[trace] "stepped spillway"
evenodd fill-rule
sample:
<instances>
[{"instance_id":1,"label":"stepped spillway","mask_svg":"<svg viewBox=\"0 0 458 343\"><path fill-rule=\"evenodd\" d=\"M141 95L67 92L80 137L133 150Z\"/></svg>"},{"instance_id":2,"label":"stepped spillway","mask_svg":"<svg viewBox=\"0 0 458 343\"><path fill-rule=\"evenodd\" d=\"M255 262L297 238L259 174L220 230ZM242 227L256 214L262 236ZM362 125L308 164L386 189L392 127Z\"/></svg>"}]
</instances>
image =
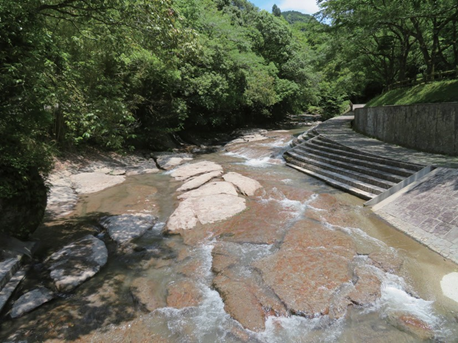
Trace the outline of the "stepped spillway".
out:
<instances>
[{"instance_id":1,"label":"stepped spillway","mask_svg":"<svg viewBox=\"0 0 458 343\"><path fill-rule=\"evenodd\" d=\"M404 162L386 158L364 152L342 145L319 133L318 129L312 129L305 135L305 141L296 145L283 154L288 166L320 179L334 187L343 190L366 200L372 199L425 167L423 165Z\"/></svg>"}]
</instances>

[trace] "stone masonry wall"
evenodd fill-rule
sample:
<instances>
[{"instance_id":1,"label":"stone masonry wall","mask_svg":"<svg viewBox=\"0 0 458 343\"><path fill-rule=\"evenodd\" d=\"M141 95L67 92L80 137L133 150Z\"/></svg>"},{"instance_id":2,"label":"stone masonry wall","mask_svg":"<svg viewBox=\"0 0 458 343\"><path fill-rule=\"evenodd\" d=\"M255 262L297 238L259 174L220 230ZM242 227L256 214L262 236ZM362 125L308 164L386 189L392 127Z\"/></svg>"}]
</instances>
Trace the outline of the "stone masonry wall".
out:
<instances>
[{"instance_id":1,"label":"stone masonry wall","mask_svg":"<svg viewBox=\"0 0 458 343\"><path fill-rule=\"evenodd\" d=\"M420 104L404 106L391 106L360 108L355 110L355 118L353 124L355 130L368 136L373 137L388 143L392 143L411 148L427 152L458 156L458 103L442 103L440 104Z\"/></svg>"}]
</instances>

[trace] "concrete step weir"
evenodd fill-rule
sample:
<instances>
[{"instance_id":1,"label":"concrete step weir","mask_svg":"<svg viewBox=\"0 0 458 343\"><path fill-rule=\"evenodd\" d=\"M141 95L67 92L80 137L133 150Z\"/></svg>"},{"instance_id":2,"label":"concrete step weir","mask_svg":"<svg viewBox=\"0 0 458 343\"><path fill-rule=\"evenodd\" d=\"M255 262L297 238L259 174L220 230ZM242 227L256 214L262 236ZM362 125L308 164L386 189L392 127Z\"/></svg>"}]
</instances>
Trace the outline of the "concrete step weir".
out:
<instances>
[{"instance_id":1,"label":"concrete step weir","mask_svg":"<svg viewBox=\"0 0 458 343\"><path fill-rule=\"evenodd\" d=\"M288 166L324 181L334 187L343 190L366 200L370 200L380 196L397 185L405 183L404 181L425 167L425 166L417 164L394 160L356 150L338 143L319 133L319 128L310 130L302 142L283 154Z\"/></svg>"}]
</instances>

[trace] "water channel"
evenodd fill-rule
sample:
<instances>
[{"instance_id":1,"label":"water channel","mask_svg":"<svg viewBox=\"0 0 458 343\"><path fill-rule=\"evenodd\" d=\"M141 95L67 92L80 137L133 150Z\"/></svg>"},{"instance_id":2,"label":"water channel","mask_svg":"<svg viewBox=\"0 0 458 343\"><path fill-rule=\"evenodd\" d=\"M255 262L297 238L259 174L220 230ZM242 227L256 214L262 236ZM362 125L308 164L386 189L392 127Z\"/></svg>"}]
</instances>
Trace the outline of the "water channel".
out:
<instances>
[{"instance_id":1,"label":"water channel","mask_svg":"<svg viewBox=\"0 0 458 343\"><path fill-rule=\"evenodd\" d=\"M226 221L198 227L182 235L163 235L161 229L178 204L175 190L183 183L173 180L168 172L131 176L123 183L100 192L81 197L76 210L62 221L49 222L36 233L43 242L43 250L55 248L56 236L72 238L94 232L107 243L110 255L108 263L97 275L80 286L72 294L62 294L55 300L16 320L4 318L0 328L0 340L4 342L209 342L392 342L458 342L458 304L442 294L440 283L443 276L457 270L457 266L401 233L375 216L369 209L363 207L363 201L285 166L281 156L293 135L304 130L290 131L269 131L265 140L237 145L212 154L198 156L195 160L211 160L222 165L225 172L234 171L257 180L262 184L263 190L254 197L247 198L248 210ZM238 321L233 318L242 316L240 309L250 316L249 297L243 292L258 287L261 294L272 294L272 289L259 273L259 261L267 261L278 252L291 232L310 229L326 233L316 253L330 245L324 240L337 235L357 252L351 260L351 268L371 273L371 278L380 282L373 302L361 304L354 302L341 308L341 316L323 312L310 317L295 311L270 311L259 329L248 328L250 318ZM154 228L135 241L135 249L122 250L112 243L96 223L101 215L139 212L151 213L160 219ZM240 287L239 302L225 303L227 297L237 298L237 294L221 294L220 287L215 287L215 249L226 251L237 263L231 267L232 282ZM391 318L400 312L421 320L431 328L435 336L423 339L397 326ZM183 300L195 302L194 306L169 306L172 301L169 297L174 285L185 288L189 284L198 289L198 298ZM154 310L150 311L132 295L132 285L146 285ZM45 271L37 265L21 288L26 288L37 282L46 283ZM334 267L323 265L314 270L326 271ZM295 265L291 272L301 272L301 265ZM307 280L307 275L297 275L297 280ZM377 256L382 256L380 265L374 264ZM331 270L322 277L331 277L335 273ZM383 268L383 264L393 266L393 269Z\"/></svg>"}]
</instances>

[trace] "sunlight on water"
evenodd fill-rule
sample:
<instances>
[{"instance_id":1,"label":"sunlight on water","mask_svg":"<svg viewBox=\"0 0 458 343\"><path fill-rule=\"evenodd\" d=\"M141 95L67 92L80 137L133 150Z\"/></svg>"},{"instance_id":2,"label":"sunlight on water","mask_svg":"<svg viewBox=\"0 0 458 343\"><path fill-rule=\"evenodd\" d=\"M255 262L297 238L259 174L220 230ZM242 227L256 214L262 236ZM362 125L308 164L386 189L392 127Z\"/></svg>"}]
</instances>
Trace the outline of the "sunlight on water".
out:
<instances>
[{"instance_id":1,"label":"sunlight on water","mask_svg":"<svg viewBox=\"0 0 458 343\"><path fill-rule=\"evenodd\" d=\"M399 284L395 284L387 281L386 283L382 284L381 291L382 295L378 305L381 309L384 315L388 315L391 313L395 313L400 312L414 315L434 327L436 325L441 321L435 314L433 308L433 301L428 301L418 298L416 298L408 294Z\"/></svg>"},{"instance_id":2,"label":"sunlight on water","mask_svg":"<svg viewBox=\"0 0 458 343\"><path fill-rule=\"evenodd\" d=\"M230 152L226 152L225 155L238 158L244 159L245 161L240 163L236 163L236 164L240 164L251 167L260 168L264 168L268 167L273 164L283 164L284 162L282 158L272 158L271 156L267 156L255 158L249 156L249 154L238 153Z\"/></svg>"},{"instance_id":3,"label":"sunlight on water","mask_svg":"<svg viewBox=\"0 0 458 343\"><path fill-rule=\"evenodd\" d=\"M291 139L286 140L286 138L283 138L279 139L269 143L260 143L261 146L275 148L288 147L291 145L292 141Z\"/></svg>"},{"instance_id":4,"label":"sunlight on water","mask_svg":"<svg viewBox=\"0 0 458 343\"><path fill-rule=\"evenodd\" d=\"M261 342L272 343L283 343L287 342L308 343L316 343L321 342L326 343L337 342L342 330L342 320L334 321L330 321L328 317L314 318L310 319L298 316L292 316L288 317L269 317L266 322L266 328L264 332L259 333L256 335Z\"/></svg>"},{"instance_id":5,"label":"sunlight on water","mask_svg":"<svg viewBox=\"0 0 458 343\"><path fill-rule=\"evenodd\" d=\"M263 195L261 199L262 202L272 202L270 201L278 202L286 212L289 212L294 219L300 219L304 218L305 213L309 207L309 204L315 200L318 196L317 194L313 194L308 198L303 201L293 200L287 198L281 191L275 187L268 193Z\"/></svg>"}]
</instances>

